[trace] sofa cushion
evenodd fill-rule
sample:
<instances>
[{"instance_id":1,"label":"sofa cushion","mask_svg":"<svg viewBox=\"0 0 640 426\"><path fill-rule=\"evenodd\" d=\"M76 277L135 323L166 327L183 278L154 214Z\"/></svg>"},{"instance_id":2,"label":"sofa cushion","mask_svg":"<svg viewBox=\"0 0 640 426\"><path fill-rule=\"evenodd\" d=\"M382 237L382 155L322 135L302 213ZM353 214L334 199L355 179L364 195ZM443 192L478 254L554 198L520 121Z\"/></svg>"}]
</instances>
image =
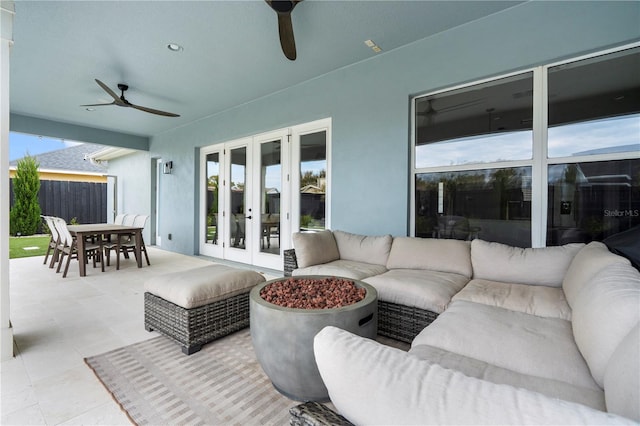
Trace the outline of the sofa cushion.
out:
<instances>
[{"instance_id":1,"label":"sofa cushion","mask_svg":"<svg viewBox=\"0 0 640 426\"><path fill-rule=\"evenodd\" d=\"M557 318L571 321L571 310L560 287L554 287L507 283L477 279L473 279L458 293L451 300L464 300L544 317Z\"/></svg>"},{"instance_id":2,"label":"sofa cushion","mask_svg":"<svg viewBox=\"0 0 640 426\"><path fill-rule=\"evenodd\" d=\"M633 424L627 419L593 409L584 405L548 397L536 392L466 376L462 373L412 356L398 349L392 348L334 327L326 327L314 337L314 353L319 371L328 390L331 401L342 415L355 424L581 424Z\"/></svg>"},{"instance_id":3,"label":"sofa cushion","mask_svg":"<svg viewBox=\"0 0 640 426\"><path fill-rule=\"evenodd\" d=\"M145 291L186 309L190 309L202 306L226 299L239 294L247 293L256 285L265 281L265 277L256 271L235 268L218 264L214 264L182 271L178 271L151 278L145 282L144 287Z\"/></svg>"},{"instance_id":4,"label":"sofa cushion","mask_svg":"<svg viewBox=\"0 0 640 426\"><path fill-rule=\"evenodd\" d=\"M545 318L467 301L454 301L437 319L416 336L411 346L426 344L524 374L566 382L572 385L594 389L600 389L592 377L588 367L574 341L570 322L555 318Z\"/></svg>"},{"instance_id":5,"label":"sofa cushion","mask_svg":"<svg viewBox=\"0 0 640 426\"><path fill-rule=\"evenodd\" d=\"M440 313L445 310L454 294L461 290L468 281L467 276L451 273L434 271L407 269L393 269L383 274L369 277L363 280L376 288L379 300Z\"/></svg>"},{"instance_id":6,"label":"sofa cushion","mask_svg":"<svg viewBox=\"0 0 640 426\"><path fill-rule=\"evenodd\" d=\"M472 276L469 242L450 239L434 239L407 237L395 237L393 242L387 263L387 269L419 269L453 273L465 276L469 278Z\"/></svg>"},{"instance_id":7,"label":"sofa cushion","mask_svg":"<svg viewBox=\"0 0 640 426\"><path fill-rule=\"evenodd\" d=\"M292 276L311 275L325 275L336 276L359 280L372 276L382 274L388 270L384 266L346 260L337 260L329 263L310 266L303 268L299 268L292 271Z\"/></svg>"},{"instance_id":8,"label":"sofa cushion","mask_svg":"<svg viewBox=\"0 0 640 426\"><path fill-rule=\"evenodd\" d=\"M604 391L598 389L586 388L569 384L558 380L544 378L518 373L512 370L497 367L491 364L428 345L416 345L408 352L414 356L437 364L443 367L461 372L467 376L489 381L499 384L505 384L538 392L553 398L557 398L582 404L602 411L606 411Z\"/></svg>"},{"instance_id":9,"label":"sofa cushion","mask_svg":"<svg viewBox=\"0 0 640 426\"><path fill-rule=\"evenodd\" d=\"M299 232L293 233L292 238L297 260L298 267L303 268L308 266L321 264L340 259L340 257L336 242L332 232L329 230L324 230L319 232Z\"/></svg>"},{"instance_id":10,"label":"sofa cushion","mask_svg":"<svg viewBox=\"0 0 640 426\"><path fill-rule=\"evenodd\" d=\"M354 234L337 230L333 232L338 248L340 259L367 263L372 264L386 265L393 239L391 235L377 236L367 236Z\"/></svg>"},{"instance_id":11,"label":"sofa cushion","mask_svg":"<svg viewBox=\"0 0 640 426\"><path fill-rule=\"evenodd\" d=\"M609 251L605 244L598 242L591 242L579 251L574 258L569 267L563 280L562 286L567 300L570 306L572 306L581 288L596 274L605 267L612 264L629 264L628 260Z\"/></svg>"},{"instance_id":12,"label":"sofa cushion","mask_svg":"<svg viewBox=\"0 0 640 426\"><path fill-rule=\"evenodd\" d=\"M585 244L568 244L563 246L539 248L525 248L515 247L499 243L476 239L471 242L471 257L474 278L511 283L560 287L567 270L576 253L582 248Z\"/></svg>"},{"instance_id":13,"label":"sofa cushion","mask_svg":"<svg viewBox=\"0 0 640 426\"><path fill-rule=\"evenodd\" d=\"M613 264L606 267L588 281L579 292L572 306L573 312L572 324L576 343L588 365L595 380L600 386L604 386L604 376L606 368L614 351L624 338L640 321L640 273L629 264Z\"/></svg>"},{"instance_id":14,"label":"sofa cushion","mask_svg":"<svg viewBox=\"0 0 640 426\"><path fill-rule=\"evenodd\" d=\"M640 422L640 346L640 325L637 325L624 339L612 355L605 371L604 380L605 395L607 410L613 413L627 417Z\"/></svg>"}]
</instances>

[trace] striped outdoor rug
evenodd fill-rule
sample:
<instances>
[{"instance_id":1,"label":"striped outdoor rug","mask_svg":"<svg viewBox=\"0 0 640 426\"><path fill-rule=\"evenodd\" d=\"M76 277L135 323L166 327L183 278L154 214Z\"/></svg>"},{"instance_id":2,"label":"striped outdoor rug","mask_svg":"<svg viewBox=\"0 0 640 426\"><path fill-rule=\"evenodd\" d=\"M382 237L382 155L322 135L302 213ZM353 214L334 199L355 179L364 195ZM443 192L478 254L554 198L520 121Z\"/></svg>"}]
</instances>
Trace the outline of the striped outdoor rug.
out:
<instances>
[{"instance_id":1,"label":"striped outdoor rug","mask_svg":"<svg viewBox=\"0 0 640 426\"><path fill-rule=\"evenodd\" d=\"M276 391L258 363L252 345L248 328L204 346L202 350L190 356L184 355L177 344L163 336L84 359L134 423L141 425L194 425L198 424L215 425L285 425L289 423L289 409L298 403L288 399Z\"/></svg>"}]
</instances>

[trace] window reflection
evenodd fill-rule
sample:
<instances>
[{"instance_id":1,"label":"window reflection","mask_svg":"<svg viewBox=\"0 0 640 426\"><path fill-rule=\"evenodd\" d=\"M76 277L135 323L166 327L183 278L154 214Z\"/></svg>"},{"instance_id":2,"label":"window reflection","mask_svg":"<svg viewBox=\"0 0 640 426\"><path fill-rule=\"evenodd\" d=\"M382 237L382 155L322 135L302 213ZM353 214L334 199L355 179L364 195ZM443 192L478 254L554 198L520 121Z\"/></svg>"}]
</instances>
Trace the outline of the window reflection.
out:
<instances>
[{"instance_id":1,"label":"window reflection","mask_svg":"<svg viewBox=\"0 0 640 426\"><path fill-rule=\"evenodd\" d=\"M581 242L600 241L607 237L640 224L640 159L611 161L558 164L549 166L547 245L560 245L572 242Z\"/></svg>"},{"instance_id":2,"label":"window reflection","mask_svg":"<svg viewBox=\"0 0 640 426\"><path fill-rule=\"evenodd\" d=\"M550 158L580 155L592 155L621 152L632 152L640 150L640 48L635 48L548 68L548 121L549 125L548 138L548 154Z\"/></svg>"},{"instance_id":3,"label":"window reflection","mask_svg":"<svg viewBox=\"0 0 640 426\"><path fill-rule=\"evenodd\" d=\"M219 153L214 153L206 155L206 185L207 189L206 204L207 214L206 218L205 239L206 243L211 244L218 244L218 205L219 195L218 186L220 169L219 171Z\"/></svg>"},{"instance_id":4,"label":"window reflection","mask_svg":"<svg viewBox=\"0 0 640 426\"><path fill-rule=\"evenodd\" d=\"M230 246L241 249L245 249L245 237L246 223L245 214L246 196L245 192L246 176L246 147L231 149L231 212L228 225L230 230Z\"/></svg>"},{"instance_id":5,"label":"window reflection","mask_svg":"<svg viewBox=\"0 0 640 426\"><path fill-rule=\"evenodd\" d=\"M281 151L281 140L276 141L261 143L260 147L261 151L261 191L262 197L261 204L260 227L261 231L260 238L260 251L264 253L280 254L280 208L282 184Z\"/></svg>"},{"instance_id":6,"label":"window reflection","mask_svg":"<svg viewBox=\"0 0 640 426\"><path fill-rule=\"evenodd\" d=\"M615 117L577 123L568 124L548 129L549 141L549 157L581 156L625 152L640 152L640 113L621 117Z\"/></svg>"},{"instance_id":7,"label":"window reflection","mask_svg":"<svg viewBox=\"0 0 640 426\"><path fill-rule=\"evenodd\" d=\"M300 226L301 230L320 230L325 228L326 214L326 171L327 167L326 156L326 131L313 133L300 136Z\"/></svg>"},{"instance_id":8,"label":"window reflection","mask_svg":"<svg viewBox=\"0 0 640 426\"><path fill-rule=\"evenodd\" d=\"M505 168L454 172L422 173L416 175L416 236L431 238L451 238L469 240L476 238L524 247L531 246L531 167L526 167Z\"/></svg>"},{"instance_id":9,"label":"window reflection","mask_svg":"<svg viewBox=\"0 0 640 426\"><path fill-rule=\"evenodd\" d=\"M416 155L415 164L417 168L530 159L532 159L533 73L529 72L416 99L415 105Z\"/></svg>"}]
</instances>

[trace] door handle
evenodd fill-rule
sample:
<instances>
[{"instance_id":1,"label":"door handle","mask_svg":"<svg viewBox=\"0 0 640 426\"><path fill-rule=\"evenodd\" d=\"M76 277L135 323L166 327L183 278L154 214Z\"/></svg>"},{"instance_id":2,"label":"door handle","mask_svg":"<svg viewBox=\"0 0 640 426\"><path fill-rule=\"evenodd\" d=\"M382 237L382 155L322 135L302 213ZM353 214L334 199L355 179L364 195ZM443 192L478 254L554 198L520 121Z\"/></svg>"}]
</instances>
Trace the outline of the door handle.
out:
<instances>
[{"instance_id":1,"label":"door handle","mask_svg":"<svg viewBox=\"0 0 640 426\"><path fill-rule=\"evenodd\" d=\"M252 219L252 216L245 216L245 219Z\"/></svg>"}]
</instances>

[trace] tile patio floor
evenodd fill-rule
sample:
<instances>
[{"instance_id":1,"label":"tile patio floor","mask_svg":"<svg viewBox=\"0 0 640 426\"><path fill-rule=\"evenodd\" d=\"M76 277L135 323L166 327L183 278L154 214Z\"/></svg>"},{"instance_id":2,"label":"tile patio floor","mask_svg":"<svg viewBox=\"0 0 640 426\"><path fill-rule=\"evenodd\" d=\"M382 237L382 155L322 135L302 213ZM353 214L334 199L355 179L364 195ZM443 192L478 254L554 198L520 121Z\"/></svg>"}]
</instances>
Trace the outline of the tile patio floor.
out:
<instances>
[{"instance_id":1,"label":"tile patio floor","mask_svg":"<svg viewBox=\"0 0 640 426\"><path fill-rule=\"evenodd\" d=\"M103 273L89 265L87 277L79 278L77 263L72 263L66 279L43 264L43 256L10 260L10 305L17 357L1 363L0 370L1 425L37 425L80 424L111 425L130 424L127 418L82 360L87 357L157 336L144 330L143 319L143 286L147 279L167 273L207 265L212 259L176 254L152 247L147 247L152 265L137 269L134 260L123 260L119 272L115 268L115 262ZM275 271L266 271L266 279L277 277Z\"/></svg>"}]
</instances>

